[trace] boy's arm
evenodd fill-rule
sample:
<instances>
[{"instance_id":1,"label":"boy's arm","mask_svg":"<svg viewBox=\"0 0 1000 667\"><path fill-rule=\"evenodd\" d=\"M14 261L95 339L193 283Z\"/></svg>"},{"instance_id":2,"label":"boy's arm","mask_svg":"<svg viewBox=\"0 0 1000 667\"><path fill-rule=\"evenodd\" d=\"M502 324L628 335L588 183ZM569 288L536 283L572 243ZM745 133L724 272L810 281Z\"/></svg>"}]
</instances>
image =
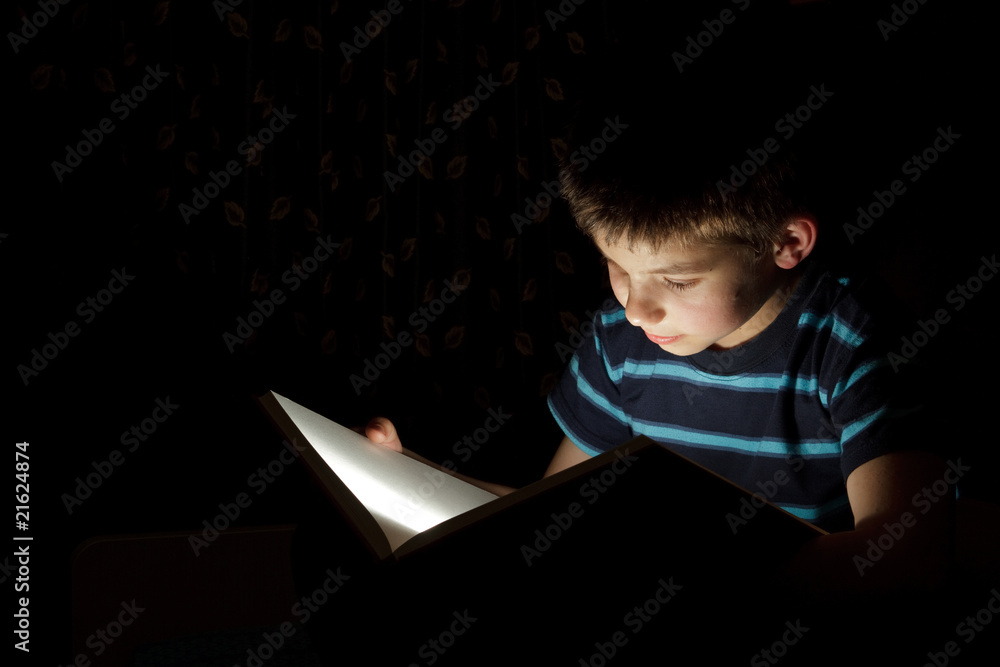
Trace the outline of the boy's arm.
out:
<instances>
[{"instance_id":1,"label":"boy's arm","mask_svg":"<svg viewBox=\"0 0 1000 667\"><path fill-rule=\"evenodd\" d=\"M550 476L567 468L587 460L592 457L583 451L568 437L564 437L561 443L557 449L543 477Z\"/></svg>"},{"instance_id":2,"label":"boy's arm","mask_svg":"<svg viewBox=\"0 0 1000 667\"><path fill-rule=\"evenodd\" d=\"M786 573L794 587L812 599L834 599L895 591L932 591L944 586L952 556L954 490L950 482L955 473L940 457L926 452L906 451L882 455L861 465L849 475L846 483L849 502L855 518L855 530L817 537L792 558Z\"/></svg>"}]
</instances>

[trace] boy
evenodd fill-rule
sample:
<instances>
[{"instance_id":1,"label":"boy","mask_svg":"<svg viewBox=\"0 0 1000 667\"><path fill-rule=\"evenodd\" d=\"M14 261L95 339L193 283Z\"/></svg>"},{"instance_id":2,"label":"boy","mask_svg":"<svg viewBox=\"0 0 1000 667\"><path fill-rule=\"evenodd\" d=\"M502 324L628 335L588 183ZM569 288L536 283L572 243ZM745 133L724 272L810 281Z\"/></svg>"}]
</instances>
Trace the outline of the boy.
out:
<instances>
[{"instance_id":1,"label":"boy","mask_svg":"<svg viewBox=\"0 0 1000 667\"><path fill-rule=\"evenodd\" d=\"M772 481L771 502L832 532L808 545L789 565L788 572L798 590L825 599L891 591L922 591L940 589L947 574L953 489L916 505L914 499L937 481L957 475L942 458L924 449L940 443L926 442L900 379L887 362L873 314L862 292L810 261L818 238L818 223L805 205L791 158L768 151L737 175L757 127L746 113L742 127L728 102L701 97L698 112L680 123L667 123L661 103L639 104L612 116L623 133L593 160L564 160L561 176L563 194L580 229L592 239L606 262L611 286L620 305L597 315L593 340L580 347L547 403L565 435L546 471L546 477L642 433L750 490ZM365 431L373 442L402 449L391 422L376 418ZM574 146L599 135L608 118L599 114L576 123ZM875 562L865 555L889 531L900 531L906 533ZM510 488L469 480L502 495ZM623 97L608 96L620 110Z\"/></svg>"}]
</instances>

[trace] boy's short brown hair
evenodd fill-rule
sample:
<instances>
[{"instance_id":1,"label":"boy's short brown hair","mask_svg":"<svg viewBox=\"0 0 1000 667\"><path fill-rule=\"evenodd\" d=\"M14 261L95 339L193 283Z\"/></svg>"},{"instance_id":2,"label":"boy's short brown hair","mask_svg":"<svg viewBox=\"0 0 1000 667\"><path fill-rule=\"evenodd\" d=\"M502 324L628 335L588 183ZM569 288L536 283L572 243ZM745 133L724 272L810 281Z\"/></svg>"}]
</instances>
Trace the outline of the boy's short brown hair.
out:
<instances>
[{"instance_id":1,"label":"boy's short brown hair","mask_svg":"<svg viewBox=\"0 0 1000 667\"><path fill-rule=\"evenodd\" d=\"M570 153L560 163L561 191L579 228L591 238L602 238L607 244L646 245L655 250L663 244L731 244L746 250L740 254L751 263L781 241L788 220L807 213L796 176L796 160L772 137L774 121L757 121L762 112L744 114L740 107L732 105L731 96L716 91L696 97L665 96L666 103L625 97L628 93L605 94L600 107L606 114L588 109L580 113L570 131ZM628 126L612 141L595 141L609 116Z\"/></svg>"}]
</instances>

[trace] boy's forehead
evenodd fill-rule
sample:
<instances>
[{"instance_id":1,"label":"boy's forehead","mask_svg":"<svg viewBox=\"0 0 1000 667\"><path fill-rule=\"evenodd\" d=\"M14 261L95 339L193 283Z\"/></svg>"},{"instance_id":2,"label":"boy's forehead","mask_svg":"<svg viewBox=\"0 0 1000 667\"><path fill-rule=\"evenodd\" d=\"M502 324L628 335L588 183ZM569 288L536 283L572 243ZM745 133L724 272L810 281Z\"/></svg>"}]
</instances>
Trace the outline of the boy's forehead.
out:
<instances>
[{"instance_id":1,"label":"boy's forehead","mask_svg":"<svg viewBox=\"0 0 1000 667\"><path fill-rule=\"evenodd\" d=\"M720 245L694 242L685 244L674 242L659 243L655 248L652 244L639 242L632 244L621 242L610 244L600 238L594 238L595 245L606 258L619 264L623 262L640 264L649 272L682 274L704 272L721 263L734 254L729 249Z\"/></svg>"}]
</instances>

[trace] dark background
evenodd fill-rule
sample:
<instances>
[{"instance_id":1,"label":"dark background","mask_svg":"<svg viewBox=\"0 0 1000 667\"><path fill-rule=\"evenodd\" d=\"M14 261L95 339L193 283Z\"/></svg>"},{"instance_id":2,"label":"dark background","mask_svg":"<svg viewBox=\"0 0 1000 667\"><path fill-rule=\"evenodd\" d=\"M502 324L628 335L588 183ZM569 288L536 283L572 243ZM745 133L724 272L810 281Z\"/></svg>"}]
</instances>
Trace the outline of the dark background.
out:
<instances>
[{"instance_id":1,"label":"dark background","mask_svg":"<svg viewBox=\"0 0 1000 667\"><path fill-rule=\"evenodd\" d=\"M918 356L944 369L930 399L951 426L949 442L973 464L967 490L989 497L996 473L995 434L985 426L995 393L981 382L997 368L993 330L999 287L989 283L959 312L945 298L949 290L968 279L998 247L990 184L995 168L990 37L995 27L986 17L939 2L926 3L886 40L876 24L894 11L889 3L751 3L746 11L723 1L667 11L655 3L586 1L553 27L546 12L559 12L558 2L401 2L403 10L347 64L340 48L383 2L244 3L222 13L211 3L70 1L25 43L5 51L7 173L0 241L3 274L4 448L30 441L33 645L69 660L70 554L93 536L197 529L248 486L248 475L277 458L282 441L254 406L253 397L271 388L344 424L362 424L377 413L393 418L407 446L437 460L457 458L452 444L483 426L491 408L513 415L460 470L517 486L539 477L561 436L543 406L581 321L609 295L594 251L574 227L561 201L520 231L511 220L555 178L573 107L608 70L646 91L660 91L664 109L695 103L696 90L713 91L723 73L759 66L768 84L746 112L763 119L755 147L773 135L773 122L805 101L813 84L836 94L796 135L814 172L824 260L883 280L912 319L900 321L898 335L910 335L939 307L953 316ZM303 470L293 464L242 512L235 526L298 523L316 501ZM441 294L446 279L469 287L374 381L357 393L350 379L402 332L414 333L409 317ZM448 135L421 169L392 192L383 175L437 127ZM898 178L908 190L853 244L840 228ZM670 57L729 6L737 19L680 73ZM223 338L275 288L287 297L250 339L231 352ZM915 184L901 172L902 163L931 144L941 126L962 136ZM127 453L119 438L167 397L180 407L139 448ZM116 128L60 182L51 167L107 116ZM117 448L125 462L69 515L62 499ZM280 278L328 235L340 248L296 291ZM178 210L235 158L241 171L188 225ZM71 320L81 332L25 384L18 370ZM76 309L124 268L135 279L88 324ZM247 165L237 148L283 109L296 117ZM170 74L123 120L113 102L142 81L148 65ZM444 111L476 91L481 76L503 83L455 130ZM4 28L14 33L40 6L23 2L4 13ZM602 100L614 118L615 99Z\"/></svg>"}]
</instances>

